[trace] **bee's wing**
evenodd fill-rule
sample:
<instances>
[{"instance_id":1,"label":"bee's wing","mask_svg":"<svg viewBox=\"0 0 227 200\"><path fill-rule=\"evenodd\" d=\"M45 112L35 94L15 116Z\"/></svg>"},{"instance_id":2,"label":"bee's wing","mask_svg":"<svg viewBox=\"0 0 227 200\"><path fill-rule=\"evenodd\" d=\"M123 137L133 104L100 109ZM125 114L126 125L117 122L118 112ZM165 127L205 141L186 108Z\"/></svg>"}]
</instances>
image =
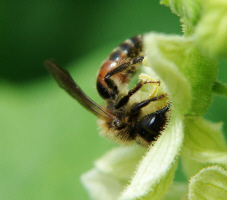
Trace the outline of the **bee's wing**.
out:
<instances>
[{"instance_id":1,"label":"bee's wing","mask_svg":"<svg viewBox=\"0 0 227 200\"><path fill-rule=\"evenodd\" d=\"M110 121L113 120L114 116L97 104L86 95L73 80L68 71L60 67L55 61L51 60L52 61L45 61L45 63L44 63L47 69L57 82L61 88L62 88L66 91L84 107L93 113L100 118Z\"/></svg>"}]
</instances>

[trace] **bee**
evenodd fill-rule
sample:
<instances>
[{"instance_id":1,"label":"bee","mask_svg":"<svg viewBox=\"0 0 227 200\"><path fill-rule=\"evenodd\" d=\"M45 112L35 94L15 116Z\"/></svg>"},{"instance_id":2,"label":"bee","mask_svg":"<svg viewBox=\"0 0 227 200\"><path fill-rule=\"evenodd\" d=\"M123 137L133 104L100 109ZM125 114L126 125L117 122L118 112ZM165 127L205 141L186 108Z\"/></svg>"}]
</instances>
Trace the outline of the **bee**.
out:
<instances>
[{"instance_id":1,"label":"bee","mask_svg":"<svg viewBox=\"0 0 227 200\"><path fill-rule=\"evenodd\" d=\"M118 142L129 143L135 141L143 146L148 146L157 139L160 134L165 128L168 121L168 112L170 108L170 103L167 101L156 109L156 105L150 105L167 98L167 94L153 94L146 99L139 101L134 98L144 85L151 84L160 85L160 81L155 81L151 79L143 80L139 80L137 84L131 89L127 89L128 84L132 78L139 69L144 59L143 40L143 36L139 35L126 40L114 49L103 63L98 73L96 85L99 95L105 100L106 104L103 107L97 104L84 93L70 75L69 72L62 68L53 60L45 61L45 65L47 69L57 82L61 88L62 88L85 108L97 116L99 120L99 125L102 131L101 133L109 138L116 140ZM149 112L149 106L153 107L153 111Z\"/></svg>"}]
</instances>

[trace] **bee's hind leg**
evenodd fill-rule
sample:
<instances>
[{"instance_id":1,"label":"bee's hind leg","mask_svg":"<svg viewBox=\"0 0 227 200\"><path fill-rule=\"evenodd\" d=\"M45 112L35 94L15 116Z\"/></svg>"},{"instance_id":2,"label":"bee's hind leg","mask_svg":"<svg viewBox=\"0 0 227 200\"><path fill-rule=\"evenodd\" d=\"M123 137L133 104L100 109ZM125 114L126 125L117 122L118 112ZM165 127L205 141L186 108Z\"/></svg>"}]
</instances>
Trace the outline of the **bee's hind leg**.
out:
<instances>
[{"instance_id":1,"label":"bee's hind leg","mask_svg":"<svg viewBox=\"0 0 227 200\"><path fill-rule=\"evenodd\" d=\"M123 71L128 69L132 66L134 65L142 62L144 58L145 57L141 56L136 58L135 58L121 64L108 73L106 75L104 79L109 89L110 88L112 91L112 97L115 98L117 94L119 94L118 88L114 81L111 78L113 75L123 72Z\"/></svg>"}]
</instances>

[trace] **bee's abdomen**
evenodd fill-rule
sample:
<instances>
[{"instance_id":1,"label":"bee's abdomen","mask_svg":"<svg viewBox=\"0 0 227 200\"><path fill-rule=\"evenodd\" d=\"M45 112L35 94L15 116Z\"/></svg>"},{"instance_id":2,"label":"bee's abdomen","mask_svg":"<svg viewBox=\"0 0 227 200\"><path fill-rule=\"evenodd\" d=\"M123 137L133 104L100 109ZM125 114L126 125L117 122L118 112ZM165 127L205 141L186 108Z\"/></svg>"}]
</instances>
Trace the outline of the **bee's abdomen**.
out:
<instances>
[{"instance_id":1,"label":"bee's abdomen","mask_svg":"<svg viewBox=\"0 0 227 200\"><path fill-rule=\"evenodd\" d=\"M139 35L125 41L112 51L108 57L104 62L102 65L97 78L97 89L100 95L104 98L109 98L108 89L106 84L104 80L106 74L113 70L114 68L118 67L121 62L121 61L139 56L142 51L142 37L143 36ZM127 75L123 74L120 74L122 82L127 82L128 80Z\"/></svg>"},{"instance_id":2,"label":"bee's abdomen","mask_svg":"<svg viewBox=\"0 0 227 200\"><path fill-rule=\"evenodd\" d=\"M125 58L129 57L133 57L131 58L138 56L142 49L142 36L140 35L137 36L132 38L125 41L118 46L118 47L113 50L107 59L107 60L118 61L118 62Z\"/></svg>"}]
</instances>

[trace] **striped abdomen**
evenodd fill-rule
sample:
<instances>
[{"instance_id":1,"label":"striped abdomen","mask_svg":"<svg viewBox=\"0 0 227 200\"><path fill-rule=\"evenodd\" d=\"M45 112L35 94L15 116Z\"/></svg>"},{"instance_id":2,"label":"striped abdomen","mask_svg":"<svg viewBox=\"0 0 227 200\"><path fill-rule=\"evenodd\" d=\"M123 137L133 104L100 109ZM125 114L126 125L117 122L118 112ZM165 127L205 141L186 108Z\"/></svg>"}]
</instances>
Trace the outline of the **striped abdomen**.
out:
<instances>
[{"instance_id":1,"label":"striped abdomen","mask_svg":"<svg viewBox=\"0 0 227 200\"><path fill-rule=\"evenodd\" d=\"M104 79L106 75L121 64L123 60L130 60L130 58L135 58L141 55L142 51L142 36L138 35L121 43L118 47L114 49L102 65L97 78L97 89L100 95L104 98L110 98L109 92L108 91L108 87ZM117 75L120 76L121 81L124 83L128 81L128 77L126 73L121 73Z\"/></svg>"}]
</instances>

